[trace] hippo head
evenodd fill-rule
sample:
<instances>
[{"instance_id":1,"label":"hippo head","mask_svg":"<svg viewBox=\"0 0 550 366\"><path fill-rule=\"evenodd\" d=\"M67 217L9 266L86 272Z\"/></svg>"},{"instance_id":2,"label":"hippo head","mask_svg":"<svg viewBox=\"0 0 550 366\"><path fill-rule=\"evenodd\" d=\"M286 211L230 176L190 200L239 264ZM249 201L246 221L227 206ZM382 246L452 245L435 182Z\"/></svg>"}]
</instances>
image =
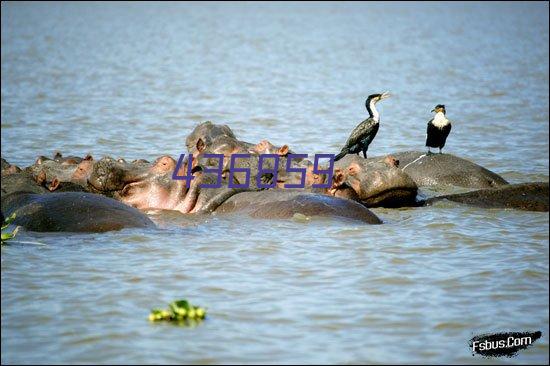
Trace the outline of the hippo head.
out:
<instances>
[{"instance_id":1,"label":"hippo head","mask_svg":"<svg viewBox=\"0 0 550 366\"><path fill-rule=\"evenodd\" d=\"M414 205L416 198L418 187L411 178L398 167L399 163L395 158L388 156L382 159L365 159L355 155L347 155L342 159L335 163L335 167L333 179L333 186L329 193L335 196L349 198L361 202L369 207L398 207Z\"/></svg>"},{"instance_id":2,"label":"hippo head","mask_svg":"<svg viewBox=\"0 0 550 366\"><path fill-rule=\"evenodd\" d=\"M161 156L152 163L140 162L131 163L118 161L108 157L102 159L95 163L93 170L88 180L90 186L99 193L109 195L123 202L139 209L163 209L178 210L185 213L194 210L199 192L199 186L204 180L200 167L192 172L194 178L188 188L183 180L173 179L173 174L177 166L176 160L169 156ZM182 177L187 171L187 161L184 161L178 173Z\"/></svg>"},{"instance_id":3,"label":"hippo head","mask_svg":"<svg viewBox=\"0 0 550 366\"><path fill-rule=\"evenodd\" d=\"M236 138L232 130L226 125L218 125L213 123L209 121L207 121L200 124L187 136L186 140L186 144L188 151L192 154L196 154L199 148L202 146L202 148L209 148L212 144L213 140L217 137L222 136L226 136L233 139L237 139Z\"/></svg>"},{"instance_id":4,"label":"hippo head","mask_svg":"<svg viewBox=\"0 0 550 366\"><path fill-rule=\"evenodd\" d=\"M56 153L57 160L51 159L40 155L36 160L34 164L26 168L25 171L31 174L37 184L43 186L51 191L58 191L62 190L69 191L74 190L79 191L86 190L88 177L91 173L94 161L92 156L88 154L85 158L75 157L70 157L61 159L61 154Z\"/></svg>"}]
</instances>

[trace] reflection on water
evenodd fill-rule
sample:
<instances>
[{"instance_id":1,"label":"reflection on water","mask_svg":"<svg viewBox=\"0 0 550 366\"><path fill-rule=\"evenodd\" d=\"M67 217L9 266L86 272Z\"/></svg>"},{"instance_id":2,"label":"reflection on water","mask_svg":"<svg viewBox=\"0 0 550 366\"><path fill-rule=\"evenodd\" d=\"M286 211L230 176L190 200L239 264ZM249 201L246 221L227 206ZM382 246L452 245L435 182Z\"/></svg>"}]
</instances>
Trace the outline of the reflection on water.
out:
<instances>
[{"instance_id":1,"label":"reflection on water","mask_svg":"<svg viewBox=\"0 0 550 366\"><path fill-rule=\"evenodd\" d=\"M371 93L389 90L394 96L380 105L381 128L370 150L373 156L408 149L423 149L425 124L434 105L444 102L454 126L445 150L481 164L515 182L548 180L548 4L283 4L162 4L2 4L2 156L12 163L28 165L39 155L59 150L69 154L153 159L166 152L176 157L184 148L184 138L196 123L208 119L229 124L240 138L254 143L268 137L274 144L288 144L294 151L312 154L337 152L353 127L365 117L364 98ZM152 216L161 229L153 231L129 230L99 235L20 234L20 240L45 244L15 244L2 248L2 363L60 362L269 363L312 362L488 362L471 355L467 342L475 334L499 331L542 330L543 338L516 358L490 361L548 363L548 213L477 209L450 203L433 207L401 210L375 209L386 225L370 226L324 219L263 221L237 216L190 217L172 213ZM208 307L209 318L196 329L147 322L148 311L182 296Z\"/></svg>"}]
</instances>

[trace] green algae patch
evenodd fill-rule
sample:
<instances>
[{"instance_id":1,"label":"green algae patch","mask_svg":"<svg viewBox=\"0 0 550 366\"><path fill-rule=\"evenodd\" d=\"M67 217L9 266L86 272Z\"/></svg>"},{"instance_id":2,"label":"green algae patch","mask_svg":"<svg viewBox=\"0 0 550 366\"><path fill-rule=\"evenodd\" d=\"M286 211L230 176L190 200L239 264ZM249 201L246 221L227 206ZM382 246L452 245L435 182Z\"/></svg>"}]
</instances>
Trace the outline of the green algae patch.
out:
<instances>
[{"instance_id":1,"label":"green algae patch","mask_svg":"<svg viewBox=\"0 0 550 366\"><path fill-rule=\"evenodd\" d=\"M4 230L8 228L8 227L14 220L16 216L15 212L12 215L7 218L1 228L2 232L1 233L1 244L3 245L9 240L15 237L20 227L16 227L12 232L4 232Z\"/></svg>"},{"instance_id":2,"label":"green algae patch","mask_svg":"<svg viewBox=\"0 0 550 366\"><path fill-rule=\"evenodd\" d=\"M172 302L168 305L168 309L153 309L149 315L149 321L153 322L164 321L173 322L184 325L195 325L205 319L206 315L206 310L201 307L192 305L189 301L183 299Z\"/></svg>"}]
</instances>

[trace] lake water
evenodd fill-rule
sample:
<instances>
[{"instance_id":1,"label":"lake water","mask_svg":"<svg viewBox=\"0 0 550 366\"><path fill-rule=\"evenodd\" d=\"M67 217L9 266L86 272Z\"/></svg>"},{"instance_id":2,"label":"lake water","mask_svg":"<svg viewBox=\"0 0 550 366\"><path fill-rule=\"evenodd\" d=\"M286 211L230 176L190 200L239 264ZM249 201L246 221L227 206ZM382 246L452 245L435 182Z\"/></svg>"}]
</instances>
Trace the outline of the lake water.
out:
<instances>
[{"instance_id":1,"label":"lake water","mask_svg":"<svg viewBox=\"0 0 550 366\"><path fill-rule=\"evenodd\" d=\"M547 3L207 4L20 4L1 2L1 157L25 167L39 155L51 155L56 149L68 154L152 159L165 153L176 157L185 150L185 137L197 123L206 120L228 124L242 140L257 142L266 137L276 144L288 144L294 151L312 154L337 152L353 127L367 115L363 103L368 94L389 90L393 96L380 104L381 128L368 152L378 155L424 147L425 125L435 104L445 104L454 128L444 151L475 161L514 182L549 181L549 24ZM434 207L396 210L374 209L386 224L374 227L346 221L315 218L306 223L289 220L261 220L240 216L187 216L175 213L153 216L159 230L133 230L91 235L19 233L20 243L1 247L2 324L1 341L2 363L359 363L368 362L465 363L548 363L549 307L549 214L469 207L443 202ZM487 359L472 356L467 340L483 332L542 330L543 338L515 358ZM149 310L181 297L208 308L208 319L195 329L147 322Z\"/></svg>"}]
</instances>

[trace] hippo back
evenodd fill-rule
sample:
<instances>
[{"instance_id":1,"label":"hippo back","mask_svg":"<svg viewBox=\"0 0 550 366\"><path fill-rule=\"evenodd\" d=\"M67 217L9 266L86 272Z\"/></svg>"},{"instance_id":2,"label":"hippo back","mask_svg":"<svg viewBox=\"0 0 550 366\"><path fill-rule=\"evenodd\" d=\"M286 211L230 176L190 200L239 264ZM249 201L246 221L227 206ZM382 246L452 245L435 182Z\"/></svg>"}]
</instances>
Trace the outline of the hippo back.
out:
<instances>
[{"instance_id":1,"label":"hippo back","mask_svg":"<svg viewBox=\"0 0 550 366\"><path fill-rule=\"evenodd\" d=\"M132 207L126 205L113 199L90 193L69 192L45 194L37 194L25 192L15 192L2 198L2 212L4 217L8 217L13 213L17 214L12 224L21 226L30 231L47 232L103 232L132 227L155 227L154 223L144 214Z\"/></svg>"},{"instance_id":2,"label":"hippo back","mask_svg":"<svg viewBox=\"0 0 550 366\"><path fill-rule=\"evenodd\" d=\"M350 219L370 224L378 224L383 223L377 216L364 206L352 200L325 195L311 193L304 191L295 191L287 190L274 189L254 192L244 192L234 195L225 201L216 211L218 213L229 213L234 212L245 213L252 217L268 219L286 219L291 218L296 214L300 214L308 216L322 216L326 217Z\"/></svg>"},{"instance_id":3,"label":"hippo back","mask_svg":"<svg viewBox=\"0 0 550 366\"><path fill-rule=\"evenodd\" d=\"M424 152L414 151L396 153L391 155L399 160L399 167L415 181L418 186L431 186L450 185L468 188L487 188L496 187L508 184L506 180L497 174L486 169L481 166L469 161L450 154L434 154L428 155Z\"/></svg>"}]
</instances>

